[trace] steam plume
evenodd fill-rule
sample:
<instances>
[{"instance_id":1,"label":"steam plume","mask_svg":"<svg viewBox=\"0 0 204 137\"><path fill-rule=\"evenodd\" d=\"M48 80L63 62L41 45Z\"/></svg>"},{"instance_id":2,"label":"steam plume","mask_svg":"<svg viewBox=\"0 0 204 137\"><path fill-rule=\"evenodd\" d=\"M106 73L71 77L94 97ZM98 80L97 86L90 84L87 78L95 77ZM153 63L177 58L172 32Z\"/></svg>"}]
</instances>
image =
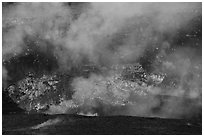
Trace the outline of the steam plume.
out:
<instances>
[{"instance_id":1,"label":"steam plume","mask_svg":"<svg viewBox=\"0 0 204 137\"><path fill-rule=\"evenodd\" d=\"M29 37L35 41L39 51L47 51L44 49L52 49L52 53L56 58L60 70L66 71L73 66L83 64L84 60L101 68L110 68L111 66L129 64L139 62L149 52L154 53L150 64L152 73L160 72L167 75L163 82L160 86L136 85L132 83L136 90L130 89L122 92L114 86L108 87L108 82L113 85L115 84L122 85L124 81L113 81L116 75L112 69L107 69L99 74L92 74L87 78L81 77L77 77L73 80L71 85L75 92L74 93L71 100L66 100L57 106L51 106L49 113L55 112L58 113L71 113L71 109L76 108L78 112L89 113L96 113L100 112L106 115L112 115L116 114L148 116L176 117L186 115L191 115L193 109L201 108L201 55L197 54L197 49L190 46L191 42L189 41L182 47L178 44L172 42L178 36L176 33L181 30L187 30L191 25L192 20L201 16L201 3L82 3L81 6L69 6L64 3L19 3L4 9L3 14L3 27L6 31L3 32L3 60L6 61L21 54L25 54L28 47L25 39ZM164 105L157 95L167 95L179 97L179 101L175 101L174 98L169 97ZM187 107L185 106L189 99L195 101ZM148 96L139 95L145 93L145 90L153 96ZM7 70L3 69L3 77L6 78ZM117 111L110 112L114 107ZM154 110L159 107L159 111Z\"/></svg>"}]
</instances>

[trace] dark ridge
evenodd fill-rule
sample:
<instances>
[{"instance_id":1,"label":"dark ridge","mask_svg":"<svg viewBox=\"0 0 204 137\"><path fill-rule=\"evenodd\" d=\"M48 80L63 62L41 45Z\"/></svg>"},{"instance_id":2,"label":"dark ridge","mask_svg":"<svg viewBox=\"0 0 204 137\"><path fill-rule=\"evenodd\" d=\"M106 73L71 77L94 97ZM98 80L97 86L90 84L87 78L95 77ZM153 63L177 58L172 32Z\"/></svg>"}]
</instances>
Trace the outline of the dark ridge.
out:
<instances>
[{"instance_id":1,"label":"dark ridge","mask_svg":"<svg viewBox=\"0 0 204 137\"><path fill-rule=\"evenodd\" d=\"M140 117L128 116L114 116L92 117L72 115L46 115L42 114L30 115L12 115L3 115L3 134L8 134L12 135L21 134L34 134L39 135L45 134L58 135L56 134L63 135L63 134L70 135L202 135L202 123L194 120L188 119L173 119L151 118ZM41 124L42 127L35 129L30 128ZM44 122L46 123L50 123L50 125L44 124L44 127L42 126Z\"/></svg>"}]
</instances>

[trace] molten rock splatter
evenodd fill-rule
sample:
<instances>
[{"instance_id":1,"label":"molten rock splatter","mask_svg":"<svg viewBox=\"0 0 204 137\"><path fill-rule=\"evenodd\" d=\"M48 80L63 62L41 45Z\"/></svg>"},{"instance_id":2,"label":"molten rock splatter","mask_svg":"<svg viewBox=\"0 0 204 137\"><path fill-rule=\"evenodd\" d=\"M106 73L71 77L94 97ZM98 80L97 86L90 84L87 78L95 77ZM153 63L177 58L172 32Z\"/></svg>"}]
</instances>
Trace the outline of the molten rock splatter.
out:
<instances>
[{"instance_id":1,"label":"molten rock splatter","mask_svg":"<svg viewBox=\"0 0 204 137\"><path fill-rule=\"evenodd\" d=\"M71 85L74 92L72 96L72 100L68 100L71 104L64 109L69 114L71 109L79 109L76 113L91 113L89 112L97 113L96 109L97 109L99 103L111 106L112 107L117 106L115 107L126 106L124 105L135 103L135 101L130 99L131 95L144 96L151 94L152 89L162 82L164 78L164 76L153 74L146 74L144 70L140 64L134 65L113 66L115 73L109 76L98 76L95 74L91 74L90 79L86 81L86 78L82 77L75 78ZM31 73L27 77L19 81L16 86L12 85L8 87L8 91L10 96L14 101L20 105L20 107L28 111L43 111L47 110L54 105L61 105L66 100L64 93L60 92L60 89L57 87L60 81L59 77L56 75L48 76L50 75L44 75L39 78L35 78ZM56 95L58 97L52 97Z\"/></svg>"}]
</instances>

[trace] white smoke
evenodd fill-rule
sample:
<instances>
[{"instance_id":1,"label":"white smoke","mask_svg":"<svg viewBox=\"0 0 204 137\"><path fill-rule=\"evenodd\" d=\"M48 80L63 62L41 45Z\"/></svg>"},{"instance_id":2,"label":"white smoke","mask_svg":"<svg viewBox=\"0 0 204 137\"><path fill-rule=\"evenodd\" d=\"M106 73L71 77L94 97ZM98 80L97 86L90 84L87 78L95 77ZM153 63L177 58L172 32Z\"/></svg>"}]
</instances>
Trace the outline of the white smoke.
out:
<instances>
[{"instance_id":1,"label":"white smoke","mask_svg":"<svg viewBox=\"0 0 204 137\"><path fill-rule=\"evenodd\" d=\"M154 31L159 32L174 32L179 28L183 27L193 18L201 14L200 11L200 3L90 3L83 12L79 15L77 19L73 20L73 16L70 8L61 3L19 3L3 12L3 27L12 27L3 35L3 56L4 58L10 54L15 55L21 53L24 46L24 39L26 35L37 36L40 38L47 40L56 45L56 50L60 44L66 50L62 51L58 51L59 60L63 62L67 60L66 56L71 57L75 60L82 59L81 55L87 55L91 61L98 62L100 56L106 61L114 62L118 63L121 56L128 58L124 61L128 61L143 54L144 49L148 46L149 42L154 42L159 41L160 37L157 35L153 35ZM120 55L115 55L106 48L113 46L111 40L115 37L117 37L117 33L124 35L126 35L119 48L117 51ZM70 49L73 54L70 55ZM38 47L40 48L44 45L42 45ZM106 57L103 57L104 53Z\"/></svg>"},{"instance_id":2,"label":"white smoke","mask_svg":"<svg viewBox=\"0 0 204 137\"><path fill-rule=\"evenodd\" d=\"M151 97L131 95L133 91L129 90L122 92L117 89L108 89L106 82L116 75L109 71L106 71L105 74L94 74L87 78L79 77L73 79L72 86L75 91L71 101L65 101L58 106L51 106L50 111L58 113L64 113L68 112L70 108L78 108L84 113L94 112L96 108L106 109L102 111L108 114L113 105L121 105L128 101L127 106L124 111L116 112L119 114L149 116L154 116L152 109L162 104L156 95L163 95L179 96L181 100L176 102L170 98L166 104L162 106L162 111L157 114L161 116L180 115L191 112L188 111L194 107L188 109L183 106L183 97L198 99L198 107L201 100L201 65L201 59L196 57L196 53L185 47L172 54L167 54L165 50L171 48L171 43L163 39L163 34L166 34L173 39L176 32L181 29L185 29L189 24L192 19L201 15L201 3L94 3L82 4L81 11L77 14L75 8L70 7L63 3L20 3L4 9L3 14L3 27L6 31L3 32L3 59L4 61L23 53L27 47L24 38L28 36L36 40L40 51L47 47L55 45L53 52L57 58L59 66L65 70L74 64L81 64L85 58L90 62L100 66L110 67L112 65L131 63L136 61L143 56L146 50L152 47L161 49L157 57L163 62L158 68L156 60L152 65L156 67L154 71L160 71L169 75L176 74L179 82L178 87L169 89L161 87L139 86L138 84L138 89L134 91L146 91L157 94ZM39 41L42 39L53 44L47 45ZM190 80L186 81L189 73L192 75ZM187 59L189 54L193 56L193 59ZM6 69L2 72L6 75ZM171 112L167 109L172 108ZM186 86L190 89L185 89Z\"/></svg>"}]
</instances>

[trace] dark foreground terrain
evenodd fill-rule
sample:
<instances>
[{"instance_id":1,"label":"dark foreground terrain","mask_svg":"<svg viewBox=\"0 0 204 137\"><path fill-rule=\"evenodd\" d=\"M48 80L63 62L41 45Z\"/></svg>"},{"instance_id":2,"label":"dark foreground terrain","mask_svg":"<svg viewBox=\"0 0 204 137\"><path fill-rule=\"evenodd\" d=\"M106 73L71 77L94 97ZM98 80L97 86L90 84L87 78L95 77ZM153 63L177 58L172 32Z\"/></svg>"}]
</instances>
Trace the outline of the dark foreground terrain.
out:
<instances>
[{"instance_id":1,"label":"dark foreground terrain","mask_svg":"<svg viewBox=\"0 0 204 137\"><path fill-rule=\"evenodd\" d=\"M202 124L201 120L186 120L170 119L152 118L148 118L125 116L120 116L98 117L93 117L70 115L56 115L34 114L11 114L7 115L3 115L2 118L3 125L2 126L2 135L9 134L15 135L18 134L61 134L59 135L68 134L90 134L97 135L101 134L106 135L110 134L117 135L122 134L126 135L137 134L141 135L146 134L146 135L157 134L180 135L179 134L187 135L185 134L192 134L196 135L198 134L202 134Z\"/></svg>"}]
</instances>

